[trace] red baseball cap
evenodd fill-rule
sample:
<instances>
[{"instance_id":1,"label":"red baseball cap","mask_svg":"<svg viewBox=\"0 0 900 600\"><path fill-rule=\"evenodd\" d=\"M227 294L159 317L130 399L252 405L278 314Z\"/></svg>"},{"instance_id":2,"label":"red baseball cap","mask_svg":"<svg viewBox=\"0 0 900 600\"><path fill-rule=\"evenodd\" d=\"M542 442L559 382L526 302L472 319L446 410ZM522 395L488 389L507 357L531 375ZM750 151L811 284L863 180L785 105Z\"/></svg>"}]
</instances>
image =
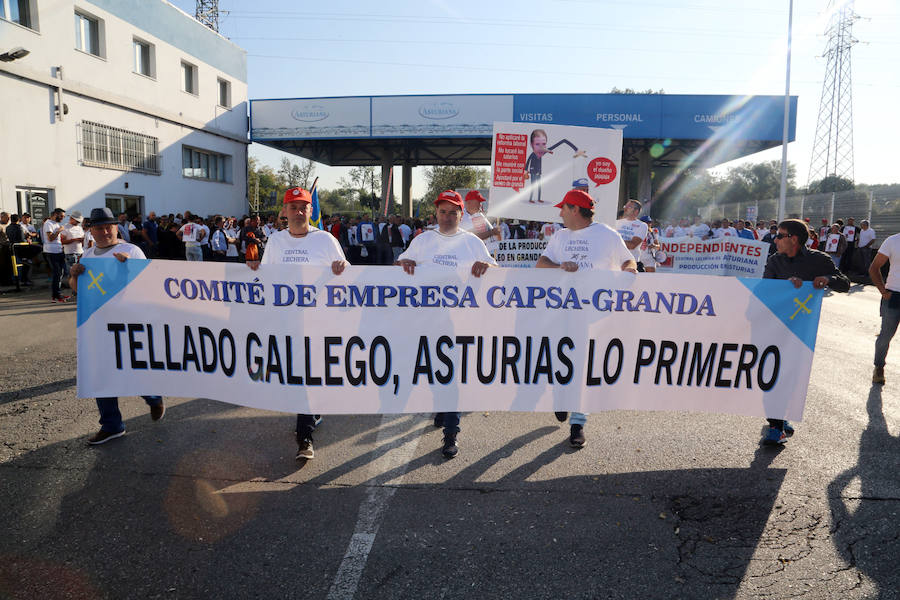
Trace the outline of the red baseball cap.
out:
<instances>
[{"instance_id":1,"label":"red baseball cap","mask_svg":"<svg viewBox=\"0 0 900 600\"><path fill-rule=\"evenodd\" d=\"M592 209L594 206L594 202L591 196L587 193L581 190L572 190L567 192L561 202L555 205L556 208L561 208L564 204L568 204L584 208Z\"/></svg>"},{"instance_id":2,"label":"red baseball cap","mask_svg":"<svg viewBox=\"0 0 900 600\"><path fill-rule=\"evenodd\" d=\"M477 190L472 189L468 192L465 198L465 201L474 200L478 200L481 202L485 202L487 199Z\"/></svg>"},{"instance_id":3,"label":"red baseball cap","mask_svg":"<svg viewBox=\"0 0 900 600\"><path fill-rule=\"evenodd\" d=\"M446 190L440 193L434 203L436 205L443 201L449 202L462 209L463 207L463 202L462 198L459 193L451 190Z\"/></svg>"},{"instance_id":4,"label":"red baseball cap","mask_svg":"<svg viewBox=\"0 0 900 600\"><path fill-rule=\"evenodd\" d=\"M309 191L300 187L297 187L286 190L283 203L285 204L295 202L300 202L311 203L312 199Z\"/></svg>"}]
</instances>

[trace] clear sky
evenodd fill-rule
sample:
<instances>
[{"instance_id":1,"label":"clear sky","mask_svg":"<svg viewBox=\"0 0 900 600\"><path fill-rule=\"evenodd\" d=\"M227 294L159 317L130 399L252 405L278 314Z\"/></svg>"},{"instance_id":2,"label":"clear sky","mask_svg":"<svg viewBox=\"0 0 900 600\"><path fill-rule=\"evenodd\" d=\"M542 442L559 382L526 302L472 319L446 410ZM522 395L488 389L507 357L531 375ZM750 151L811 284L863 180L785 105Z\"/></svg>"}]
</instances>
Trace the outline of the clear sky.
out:
<instances>
[{"instance_id":1,"label":"clear sky","mask_svg":"<svg viewBox=\"0 0 900 600\"><path fill-rule=\"evenodd\" d=\"M220 0L220 32L248 51L249 98L269 98L401 94L498 93L608 93L613 87L662 90L672 94L784 94L788 0L450 0L387 0L380 2L345 0L312 3L289 0ZM892 149L900 137L900 123L895 114L900 85L900 4L898 0L856 0L853 35L860 42L852 47L855 178L860 183L891 183L899 181ZM796 165L798 184L806 183L825 66L823 55L830 0L795 0L790 94L799 96L796 142L789 144L788 160ZM283 153L254 144L250 154L277 168ZM318 165L321 186L333 187L345 170ZM751 162L781 159L781 147L745 158ZM425 190L419 168L415 170L413 194L417 198ZM194 0L172 0L187 13L194 14Z\"/></svg>"}]
</instances>

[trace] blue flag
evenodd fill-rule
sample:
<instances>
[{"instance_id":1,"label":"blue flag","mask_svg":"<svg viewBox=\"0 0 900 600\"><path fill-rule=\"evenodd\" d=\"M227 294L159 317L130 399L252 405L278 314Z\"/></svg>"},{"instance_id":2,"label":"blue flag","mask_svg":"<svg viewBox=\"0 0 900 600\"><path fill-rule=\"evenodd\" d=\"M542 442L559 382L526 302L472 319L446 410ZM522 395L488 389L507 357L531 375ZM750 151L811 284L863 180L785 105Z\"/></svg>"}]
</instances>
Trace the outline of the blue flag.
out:
<instances>
[{"instance_id":1,"label":"blue flag","mask_svg":"<svg viewBox=\"0 0 900 600\"><path fill-rule=\"evenodd\" d=\"M312 193L312 206L309 220L309 224L317 228L321 228L321 219L320 208L317 190L317 186L314 186Z\"/></svg>"}]
</instances>

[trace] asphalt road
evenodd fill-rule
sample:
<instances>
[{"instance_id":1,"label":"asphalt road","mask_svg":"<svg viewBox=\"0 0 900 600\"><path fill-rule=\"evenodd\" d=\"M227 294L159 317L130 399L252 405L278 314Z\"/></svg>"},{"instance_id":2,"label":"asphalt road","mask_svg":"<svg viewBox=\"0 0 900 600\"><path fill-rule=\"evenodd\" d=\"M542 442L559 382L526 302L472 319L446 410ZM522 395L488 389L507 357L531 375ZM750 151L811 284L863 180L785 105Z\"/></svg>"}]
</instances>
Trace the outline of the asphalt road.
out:
<instances>
[{"instance_id":1,"label":"asphalt road","mask_svg":"<svg viewBox=\"0 0 900 600\"><path fill-rule=\"evenodd\" d=\"M316 434L316 458L303 465L294 460L293 417L192 398L169 398L166 418L154 424L139 397L121 401L129 435L100 447L85 447L85 438L97 429L94 401L75 398L75 306L50 305L46 289L0 297L0 598L466 598L836 598L900 598L900 349L894 349L885 387L870 385L874 336L879 326L877 292L856 285L849 294L833 294L825 302L804 419L791 441L779 451L759 447L763 419L709 414L610 412L589 417L587 447L577 452L566 445L568 429L549 414L476 413L463 416L459 457L446 462L439 453L441 435L426 415L328 416Z\"/></svg>"}]
</instances>

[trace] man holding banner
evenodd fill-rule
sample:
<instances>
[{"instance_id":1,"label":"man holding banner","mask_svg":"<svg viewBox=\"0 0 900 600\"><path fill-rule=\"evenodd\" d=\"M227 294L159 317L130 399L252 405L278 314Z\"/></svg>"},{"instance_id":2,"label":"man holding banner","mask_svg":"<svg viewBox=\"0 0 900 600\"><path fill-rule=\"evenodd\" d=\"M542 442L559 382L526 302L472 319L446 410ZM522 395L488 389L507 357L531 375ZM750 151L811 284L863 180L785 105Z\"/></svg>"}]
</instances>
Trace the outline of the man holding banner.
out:
<instances>
[{"instance_id":1,"label":"man holding banner","mask_svg":"<svg viewBox=\"0 0 900 600\"><path fill-rule=\"evenodd\" d=\"M103 257L124 262L130 258L145 259L145 255L140 248L132 244L118 239L118 221L109 208L104 207L91 210L91 234L94 239L94 245L84 251L82 259ZM119 407L117 397L97 397L96 402L100 416L101 429L87 440L88 445L99 445L125 435L125 427ZM150 406L151 418L154 422L162 419L165 413L165 406L161 396L143 396L144 401ZM69 283L72 290L77 293L78 279L86 270L83 264L77 263L71 266ZM102 278L102 273L90 284L93 285Z\"/></svg>"},{"instance_id":2,"label":"man holding banner","mask_svg":"<svg viewBox=\"0 0 900 600\"><path fill-rule=\"evenodd\" d=\"M288 219L288 229L276 232L269 238L261 261L248 261L247 265L254 271L262 264L292 264L310 266L330 266L334 275L341 275L347 264L344 254L338 242L331 234L309 225L312 211L312 197L308 191L299 187L286 190L283 203L283 213ZM298 414L296 424L296 436L298 447L296 459L312 459L314 455L313 440L312 435L320 419L314 415Z\"/></svg>"},{"instance_id":3,"label":"man holding banner","mask_svg":"<svg viewBox=\"0 0 900 600\"><path fill-rule=\"evenodd\" d=\"M607 225L593 222L593 198L587 193L580 190L571 190L566 194L561 202L555 206L559 208L565 228L554 234L536 265L537 268L559 268L567 272L596 269L607 270L619 270L637 273L637 264L632 254L618 233ZM586 422L586 414L573 411L570 420L570 445L577 448L583 446L585 442L583 427ZM562 423L568 416L566 412L557 412L556 417Z\"/></svg>"},{"instance_id":4,"label":"man holding banner","mask_svg":"<svg viewBox=\"0 0 900 600\"><path fill-rule=\"evenodd\" d=\"M849 290L850 283L846 276L840 272L827 254L817 250L811 250L806 247L809 230L805 223L797 219L789 219L779 223L775 241L777 253L769 256L763 277L770 279L786 279L791 281L796 289L801 287L803 281L812 281L815 289L823 289L827 286L836 291L845 292ZM794 428L785 420L769 418L769 430L761 441L765 445L780 445L786 443L787 437L793 434Z\"/></svg>"},{"instance_id":5,"label":"man holding banner","mask_svg":"<svg viewBox=\"0 0 900 600\"><path fill-rule=\"evenodd\" d=\"M489 265L497 266L496 262L487 251L486 247L477 236L460 228L464 208L461 196L456 191L446 190L440 194L435 201L438 225L438 230L427 230L412 240L408 249L399 256L397 263L408 274L413 275L417 265L425 265L457 269L470 266L470 273L475 277L480 277L487 269ZM454 458L458 452L457 439L461 412L441 412L435 416L435 426L443 426L444 435L442 453L447 458Z\"/></svg>"}]
</instances>

